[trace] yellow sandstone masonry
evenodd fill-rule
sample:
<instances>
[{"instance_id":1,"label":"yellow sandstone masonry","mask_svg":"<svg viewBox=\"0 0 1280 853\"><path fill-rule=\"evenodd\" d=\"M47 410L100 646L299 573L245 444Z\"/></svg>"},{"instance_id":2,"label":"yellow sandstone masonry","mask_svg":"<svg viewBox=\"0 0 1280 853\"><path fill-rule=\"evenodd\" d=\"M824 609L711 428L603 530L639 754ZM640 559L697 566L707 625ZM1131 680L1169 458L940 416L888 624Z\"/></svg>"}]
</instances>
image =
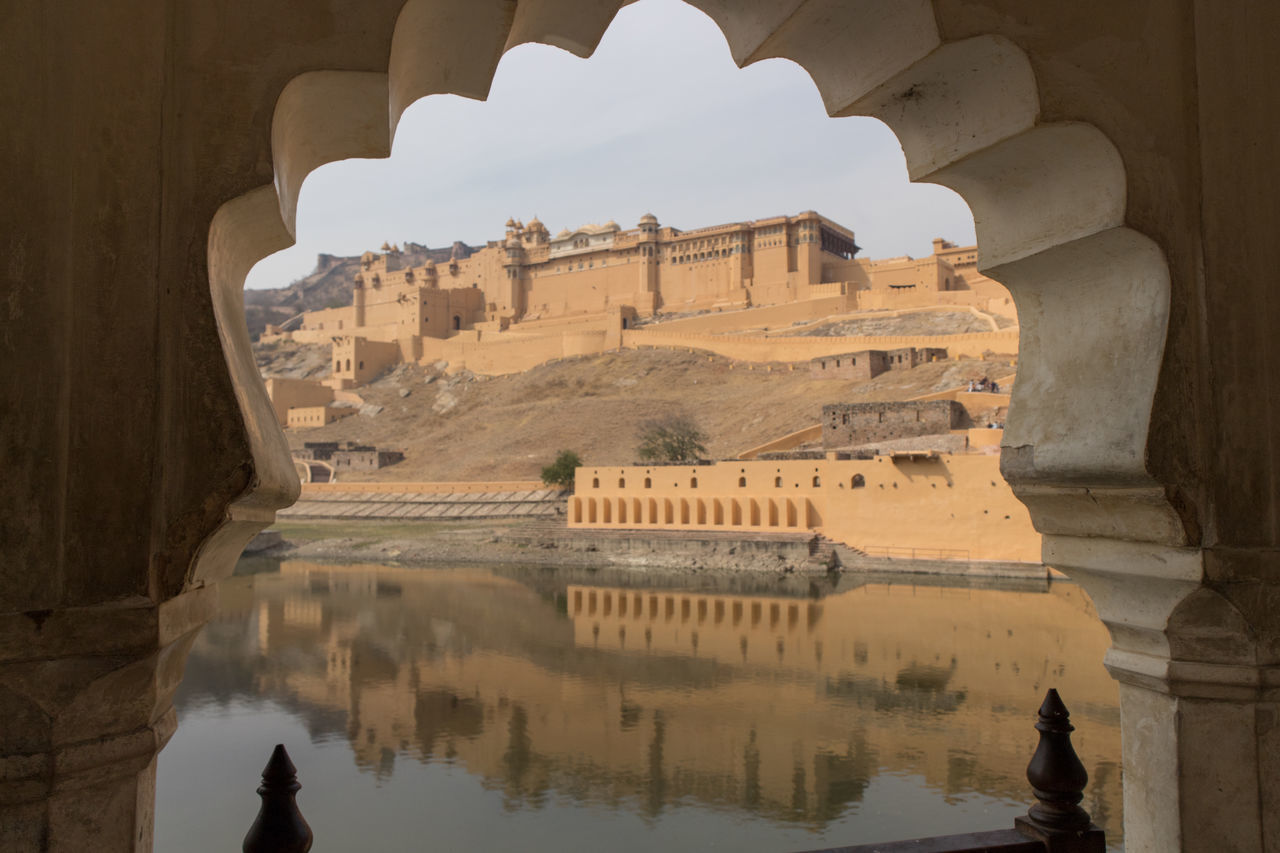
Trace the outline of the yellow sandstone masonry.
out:
<instances>
[{"instance_id":1,"label":"yellow sandstone masonry","mask_svg":"<svg viewBox=\"0 0 1280 853\"><path fill-rule=\"evenodd\" d=\"M812 531L873 555L899 555L914 549L917 556L983 561L1040 563L1041 538L1032 525L1029 514L999 473L999 456L914 453L852 460L824 459L716 462L712 465L599 467L578 467L567 520L570 527L608 529L774 532Z\"/></svg>"},{"instance_id":2,"label":"yellow sandstone masonry","mask_svg":"<svg viewBox=\"0 0 1280 853\"><path fill-rule=\"evenodd\" d=\"M857 258L853 232L813 211L795 215L684 230L660 226L653 215L643 216L635 229L625 230L612 221L551 235L542 222L507 220L505 236L470 254L458 249L447 263L404 267L400 250L391 244L363 255L350 306L305 312L300 328L289 332L269 331L264 340L287 338L301 342L333 344L332 388L345 389L367 383L386 367L403 361L448 362L451 369L491 375L519 372L551 360L642 346L701 349L748 361L797 361L858 347L920 346L916 337L901 343L876 338L770 339L764 333L861 310L893 310L937 306L965 307L1017 319L1008 291L976 270L976 250L935 239L933 255L922 259L904 257L876 260ZM968 336L950 343L962 355L1017 352L1017 331ZM638 331L635 322L659 314L698 314ZM759 334L726 342L725 334L745 331Z\"/></svg>"}]
</instances>

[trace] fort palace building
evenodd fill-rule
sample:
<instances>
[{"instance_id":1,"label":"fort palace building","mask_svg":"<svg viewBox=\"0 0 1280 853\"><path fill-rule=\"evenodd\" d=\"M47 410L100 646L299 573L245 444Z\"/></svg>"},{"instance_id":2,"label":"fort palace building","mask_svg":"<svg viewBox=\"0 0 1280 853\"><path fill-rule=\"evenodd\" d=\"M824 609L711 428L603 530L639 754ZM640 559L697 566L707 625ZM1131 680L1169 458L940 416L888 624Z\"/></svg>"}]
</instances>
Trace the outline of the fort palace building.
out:
<instances>
[{"instance_id":1,"label":"fort palace building","mask_svg":"<svg viewBox=\"0 0 1280 853\"><path fill-rule=\"evenodd\" d=\"M507 220L504 240L494 240L467 256L457 247L447 265L429 261L420 267L402 267L400 250L391 245L363 255L350 306L306 312L300 328L305 331L360 333L371 339L392 341L410 334L444 338L451 332L479 327L504 328L510 323L573 317L629 309L639 316L783 304L836 295L852 296L860 308L937 304L939 292L964 291L984 308L993 300L1010 315L1013 307L1003 286L976 272L977 247L958 247L940 238L934 241L934 254L922 260L903 257L874 261L854 257L859 250L852 231L811 210L795 215L709 226L686 231L660 224L653 214L645 214L634 229L623 230L615 221L563 230L553 237L541 220Z\"/></svg>"},{"instance_id":2,"label":"fort palace building","mask_svg":"<svg viewBox=\"0 0 1280 853\"><path fill-rule=\"evenodd\" d=\"M535 216L527 224L509 218L504 238L470 252L457 243L447 264L404 265L401 250L390 244L363 254L350 305L305 312L288 332L270 325L264 340L281 336L304 342L333 343L334 386L349 388L369 381L391 363L446 358L455 368L463 365L458 353L431 343L455 338L473 344L511 343L502 333L554 336L562 332L611 331L597 343L577 341L576 355L622 345L618 334L640 318L790 305L796 307L789 321L813 320L844 311L947 305L968 306L1015 320L1013 303L1005 287L976 271L977 247L963 247L935 238L931 255L921 260L903 256L878 261L854 257L859 250L852 231L811 210L795 215L709 226L686 231L660 225L655 215L645 214L634 229L624 230L614 221L551 233ZM524 354L507 347L503 360L514 365ZM762 315L742 312L742 322L748 327ZM561 349L534 348L549 357L565 354Z\"/></svg>"}]
</instances>

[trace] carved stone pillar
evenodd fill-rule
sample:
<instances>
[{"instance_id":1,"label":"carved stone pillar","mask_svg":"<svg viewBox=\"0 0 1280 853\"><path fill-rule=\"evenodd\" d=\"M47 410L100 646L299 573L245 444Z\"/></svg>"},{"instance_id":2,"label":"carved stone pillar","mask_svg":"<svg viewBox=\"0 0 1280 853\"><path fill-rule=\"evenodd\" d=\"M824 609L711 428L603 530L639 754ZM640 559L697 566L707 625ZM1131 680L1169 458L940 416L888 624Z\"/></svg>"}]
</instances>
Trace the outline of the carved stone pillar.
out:
<instances>
[{"instance_id":1,"label":"carved stone pillar","mask_svg":"<svg viewBox=\"0 0 1280 853\"><path fill-rule=\"evenodd\" d=\"M1114 640L1105 664L1120 684L1125 798L1125 847L1131 851L1280 851L1280 669L1277 664L1280 586L1262 581L1264 573L1254 560L1225 559L1214 551L1129 542L1046 537L1046 561L1069 572L1087 587ZM1272 555L1272 572L1280 562Z\"/></svg>"},{"instance_id":2,"label":"carved stone pillar","mask_svg":"<svg viewBox=\"0 0 1280 853\"><path fill-rule=\"evenodd\" d=\"M0 756L0 849L16 853L55 850L151 851L156 755L176 729L172 701L191 642L217 606L213 587L186 592L157 606L143 599L61 610L4 614L0 626Z\"/></svg>"}]
</instances>

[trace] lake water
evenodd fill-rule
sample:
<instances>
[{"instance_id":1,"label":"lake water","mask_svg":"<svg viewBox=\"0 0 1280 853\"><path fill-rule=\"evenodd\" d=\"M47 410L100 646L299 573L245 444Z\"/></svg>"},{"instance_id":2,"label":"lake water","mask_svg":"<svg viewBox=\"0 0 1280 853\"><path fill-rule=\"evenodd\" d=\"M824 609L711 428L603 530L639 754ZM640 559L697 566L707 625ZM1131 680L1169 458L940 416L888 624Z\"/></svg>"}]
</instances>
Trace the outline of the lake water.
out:
<instances>
[{"instance_id":1,"label":"lake water","mask_svg":"<svg viewBox=\"0 0 1280 853\"><path fill-rule=\"evenodd\" d=\"M1072 583L1022 584L1006 589L945 586L921 577L868 583L845 576L837 585L760 577L647 576L617 571L351 566L288 562L250 565L220 586L221 610L194 643L176 702L180 729L158 759L156 850L198 853L236 851L258 808L257 778L274 744L284 742L300 772L299 806L316 833L315 851L686 850L787 851L1011 826L1031 801L1024 768L1036 745L1035 712L1048 687L1057 687L1073 715L1076 747L1091 777L1083 804L1120 850L1120 740L1117 689L1101 664L1108 639L1086 595Z\"/></svg>"}]
</instances>

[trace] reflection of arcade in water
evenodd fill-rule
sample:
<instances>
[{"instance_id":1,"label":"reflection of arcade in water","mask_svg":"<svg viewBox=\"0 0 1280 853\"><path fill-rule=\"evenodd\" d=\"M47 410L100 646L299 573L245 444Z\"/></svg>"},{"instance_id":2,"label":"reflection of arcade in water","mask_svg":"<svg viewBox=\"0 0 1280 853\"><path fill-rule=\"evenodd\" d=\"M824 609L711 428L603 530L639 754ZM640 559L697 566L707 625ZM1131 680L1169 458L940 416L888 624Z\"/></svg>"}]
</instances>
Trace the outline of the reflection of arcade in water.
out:
<instances>
[{"instance_id":1,"label":"reflection of arcade in water","mask_svg":"<svg viewBox=\"0 0 1280 853\"><path fill-rule=\"evenodd\" d=\"M1101 665L1106 635L1078 587L1061 583L1039 593L870 584L820 599L694 593L571 585L548 593L483 570L415 570L286 562L279 573L239 578L221 586L223 613L196 643L179 705L244 693L268 697L304 716L314 735L348 739L358 765L386 778L400 758L453 760L505 794L513 807L553 794L656 813L678 799L819 825L838 817L879 773L912 774L950 798L973 791L1021 802L1028 796L1024 770L1036 738L1030 723L1046 687L1058 686L1074 712L1077 747L1092 777L1084 805L1118 838L1119 736L1116 689Z\"/></svg>"}]
</instances>

